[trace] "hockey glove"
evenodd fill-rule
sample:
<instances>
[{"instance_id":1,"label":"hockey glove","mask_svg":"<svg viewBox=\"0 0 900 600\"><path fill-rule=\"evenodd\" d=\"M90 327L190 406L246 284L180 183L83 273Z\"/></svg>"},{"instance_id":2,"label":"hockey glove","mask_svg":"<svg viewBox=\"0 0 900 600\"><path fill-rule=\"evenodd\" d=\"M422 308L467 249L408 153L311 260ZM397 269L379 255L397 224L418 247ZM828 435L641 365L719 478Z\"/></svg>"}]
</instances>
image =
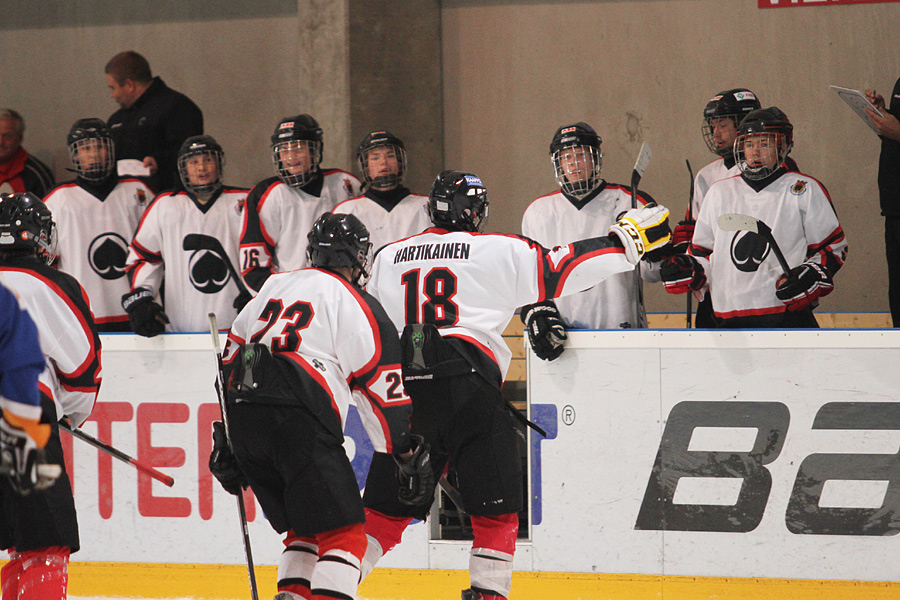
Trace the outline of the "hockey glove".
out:
<instances>
[{"instance_id":1,"label":"hockey glove","mask_svg":"<svg viewBox=\"0 0 900 600\"><path fill-rule=\"evenodd\" d=\"M152 292L145 288L138 288L134 291L122 296L122 305L129 317L130 325L134 332L145 337L152 337L164 332L169 320L161 305L154 301Z\"/></svg>"},{"instance_id":2,"label":"hockey glove","mask_svg":"<svg viewBox=\"0 0 900 600\"><path fill-rule=\"evenodd\" d=\"M399 485L398 499L402 504L412 506L421 506L426 504L432 496L436 484L430 461L430 445L424 442L423 436L412 434L411 441L413 455L405 461L395 455L394 459L398 466L397 474Z\"/></svg>"},{"instance_id":3,"label":"hockey glove","mask_svg":"<svg viewBox=\"0 0 900 600\"><path fill-rule=\"evenodd\" d=\"M696 220L684 220L679 222L672 232L672 244L676 249L677 253L685 254L694 234Z\"/></svg>"},{"instance_id":4,"label":"hockey glove","mask_svg":"<svg viewBox=\"0 0 900 600\"><path fill-rule=\"evenodd\" d=\"M4 411L3 417L0 421L0 473L9 477L14 490L22 496L51 487L62 474L62 466L50 463L46 460L43 449L51 434L50 424L41 424L36 420L26 419Z\"/></svg>"},{"instance_id":5,"label":"hockey glove","mask_svg":"<svg viewBox=\"0 0 900 600\"><path fill-rule=\"evenodd\" d=\"M234 495L240 495L243 489L249 485L246 477L238 465L237 461L227 442L227 438L223 423L216 420L213 424L213 448L209 460L209 470L227 492Z\"/></svg>"},{"instance_id":6,"label":"hockey glove","mask_svg":"<svg viewBox=\"0 0 900 600\"><path fill-rule=\"evenodd\" d=\"M706 283L706 275L701 265L693 256L686 254L678 254L671 257L660 266L660 276L668 293L679 294L701 290Z\"/></svg>"},{"instance_id":7,"label":"hockey glove","mask_svg":"<svg viewBox=\"0 0 900 600\"><path fill-rule=\"evenodd\" d=\"M543 360L552 361L559 357L564 350L564 342L567 338L566 330L558 310L552 300L523 307L520 317L525 325L529 342L536 356Z\"/></svg>"},{"instance_id":8,"label":"hockey glove","mask_svg":"<svg viewBox=\"0 0 900 600\"><path fill-rule=\"evenodd\" d=\"M827 270L821 264L808 262L790 270L789 275L780 277L776 285L776 295L787 307L789 311L799 311L811 306L821 297L830 293L834 288L832 279Z\"/></svg>"},{"instance_id":9,"label":"hockey glove","mask_svg":"<svg viewBox=\"0 0 900 600\"><path fill-rule=\"evenodd\" d=\"M631 265L636 265L645 253L661 248L671 241L671 232L668 222L669 210L662 206L654 205L629 210L621 215L616 222L609 229L609 233L617 238L624 247L626 258Z\"/></svg>"}]
</instances>

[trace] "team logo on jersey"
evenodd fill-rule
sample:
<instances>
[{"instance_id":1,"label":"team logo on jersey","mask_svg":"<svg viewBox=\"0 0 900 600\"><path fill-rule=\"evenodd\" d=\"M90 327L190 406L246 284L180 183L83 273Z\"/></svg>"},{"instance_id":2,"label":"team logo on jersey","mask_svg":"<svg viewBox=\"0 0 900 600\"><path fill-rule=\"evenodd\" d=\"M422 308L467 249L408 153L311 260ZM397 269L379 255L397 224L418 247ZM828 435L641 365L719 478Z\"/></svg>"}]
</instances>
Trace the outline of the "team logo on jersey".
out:
<instances>
[{"instance_id":1,"label":"team logo on jersey","mask_svg":"<svg viewBox=\"0 0 900 600\"><path fill-rule=\"evenodd\" d=\"M766 258L770 251L770 245L763 237L753 232L738 232L732 239L730 251L732 263L739 271L746 272L754 272L758 271L760 265Z\"/></svg>"},{"instance_id":2,"label":"team logo on jersey","mask_svg":"<svg viewBox=\"0 0 900 600\"><path fill-rule=\"evenodd\" d=\"M144 189L138 189L135 195L135 199L139 205L144 206L147 202L147 195Z\"/></svg>"},{"instance_id":3,"label":"team logo on jersey","mask_svg":"<svg viewBox=\"0 0 900 600\"><path fill-rule=\"evenodd\" d=\"M346 177L343 181L343 186L345 191L348 196L353 196L353 190L351 181L347 178Z\"/></svg>"},{"instance_id":4,"label":"team logo on jersey","mask_svg":"<svg viewBox=\"0 0 900 600\"><path fill-rule=\"evenodd\" d=\"M89 245L87 258L92 270L105 280L113 280L118 279L125 275L125 268L128 249L128 242L120 235L114 232L109 232L98 235Z\"/></svg>"},{"instance_id":5,"label":"team logo on jersey","mask_svg":"<svg viewBox=\"0 0 900 600\"><path fill-rule=\"evenodd\" d=\"M235 204L235 211L238 216L242 215L245 208L246 200L246 198L241 198Z\"/></svg>"},{"instance_id":6,"label":"team logo on jersey","mask_svg":"<svg viewBox=\"0 0 900 600\"><path fill-rule=\"evenodd\" d=\"M790 190L792 194L797 195L802 195L806 190L808 181L803 180L797 180L793 185Z\"/></svg>"},{"instance_id":7,"label":"team logo on jersey","mask_svg":"<svg viewBox=\"0 0 900 600\"><path fill-rule=\"evenodd\" d=\"M190 282L195 289L204 294L215 294L222 290L230 280L230 275L223 259L217 252L206 249L201 249L193 252L190 257L188 269Z\"/></svg>"}]
</instances>

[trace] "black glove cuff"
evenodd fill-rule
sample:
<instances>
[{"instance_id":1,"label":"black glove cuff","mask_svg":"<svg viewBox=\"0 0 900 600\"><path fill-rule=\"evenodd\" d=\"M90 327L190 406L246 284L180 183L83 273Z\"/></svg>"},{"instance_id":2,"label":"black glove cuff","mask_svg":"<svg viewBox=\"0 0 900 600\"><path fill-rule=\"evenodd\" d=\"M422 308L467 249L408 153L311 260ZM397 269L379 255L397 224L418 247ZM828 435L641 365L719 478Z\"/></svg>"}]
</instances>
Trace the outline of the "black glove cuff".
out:
<instances>
[{"instance_id":1,"label":"black glove cuff","mask_svg":"<svg viewBox=\"0 0 900 600\"><path fill-rule=\"evenodd\" d=\"M127 312L133 309L136 304L147 301L153 301L153 294L149 289L143 288L138 288L133 292L123 295L121 301L123 309Z\"/></svg>"}]
</instances>

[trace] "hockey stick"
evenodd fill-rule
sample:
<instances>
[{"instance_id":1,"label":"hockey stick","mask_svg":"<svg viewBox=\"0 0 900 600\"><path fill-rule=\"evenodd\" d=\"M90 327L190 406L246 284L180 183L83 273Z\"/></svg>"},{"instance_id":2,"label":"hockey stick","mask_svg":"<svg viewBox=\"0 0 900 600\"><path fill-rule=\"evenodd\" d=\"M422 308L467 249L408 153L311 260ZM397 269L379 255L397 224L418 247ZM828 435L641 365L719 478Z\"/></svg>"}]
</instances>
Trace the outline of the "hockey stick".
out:
<instances>
[{"instance_id":1,"label":"hockey stick","mask_svg":"<svg viewBox=\"0 0 900 600\"><path fill-rule=\"evenodd\" d=\"M239 290L241 294L253 296L245 285L241 276L236 270L227 253L219 240L215 237L203 234L191 233L186 235L183 241L183 250L209 250L217 253L225 263L226 267Z\"/></svg>"},{"instance_id":2,"label":"hockey stick","mask_svg":"<svg viewBox=\"0 0 900 600\"><path fill-rule=\"evenodd\" d=\"M718 224L720 228L725 231L747 231L756 233L766 240L772 249L786 277L789 277L790 268L785 258L772 233L771 228L762 221L750 216L736 213L722 214L718 218Z\"/></svg>"},{"instance_id":3,"label":"hockey stick","mask_svg":"<svg viewBox=\"0 0 900 600\"><path fill-rule=\"evenodd\" d=\"M210 329L216 355L217 367L216 371L218 400L227 442L229 449L233 451L225 400L224 376L222 354L216 317L215 313L209 313ZM241 527L252 600L258 600L258 592L246 515L246 511L242 494L236 495Z\"/></svg>"},{"instance_id":4,"label":"hockey stick","mask_svg":"<svg viewBox=\"0 0 900 600\"><path fill-rule=\"evenodd\" d=\"M689 222L694 221L692 211L695 190L694 183L694 177L691 165L688 159L686 159L686 163L690 178L689 202L687 214ZM686 296L686 328L690 329L692 326L692 294L688 293Z\"/></svg>"},{"instance_id":5,"label":"hockey stick","mask_svg":"<svg viewBox=\"0 0 900 600\"><path fill-rule=\"evenodd\" d=\"M638 186L652 156L652 152L648 144L642 143L638 156L631 175L631 205L632 209L637 209L637 192ZM642 279L641 275L640 260L634 270L634 280L635 293L637 301L635 313L636 320L635 327L642 328L646 322L646 310L644 304Z\"/></svg>"},{"instance_id":6,"label":"hockey stick","mask_svg":"<svg viewBox=\"0 0 900 600\"><path fill-rule=\"evenodd\" d=\"M60 428L100 450L126 463L130 464L142 472L170 487L174 486L175 481L173 477L166 475L92 436L73 426L65 420L60 420L59 423Z\"/></svg>"}]
</instances>

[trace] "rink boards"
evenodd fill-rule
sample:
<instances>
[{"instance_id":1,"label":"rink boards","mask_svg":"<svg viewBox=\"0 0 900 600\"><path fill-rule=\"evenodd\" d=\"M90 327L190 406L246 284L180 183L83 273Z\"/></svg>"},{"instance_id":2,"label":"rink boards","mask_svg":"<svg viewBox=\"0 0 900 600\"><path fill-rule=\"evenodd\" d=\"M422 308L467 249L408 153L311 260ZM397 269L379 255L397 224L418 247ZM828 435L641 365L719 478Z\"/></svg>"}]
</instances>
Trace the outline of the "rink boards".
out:
<instances>
[{"instance_id":1,"label":"rink boards","mask_svg":"<svg viewBox=\"0 0 900 600\"><path fill-rule=\"evenodd\" d=\"M896 558L900 545L900 335L892 330L826 330L810 332L702 332L649 330L621 332L571 332L568 351L551 364L527 356L530 417L549 433L545 439L530 431L532 538L518 544L513 598L602 598L705 598L711 595L762 597L789 590L793 597L898 597L900 588ZM215 361L208 335L171 335L149 340L128 335L105 335L104 340L104 381L97 409L84 429L176 478L171 489L75 440L71 454L83 547L72 567L72 594L89 579L94 587L80 595L116 595L126 570L135 597L164 597L152 587L168 586L170 596L249 598L235 501L215 485L206 468L211 421L219 417L213 385ZM468 543L431 541L427 524L416 524L361 589L360 598L456 598L466 582ZM254 502L248 502L249 528L263 596L268 598L281 545ZM354 412L348 423L348 453L362 482L371 449ZM227 589L214 592L209 580Z\"/></svg>"}]
</instances>

